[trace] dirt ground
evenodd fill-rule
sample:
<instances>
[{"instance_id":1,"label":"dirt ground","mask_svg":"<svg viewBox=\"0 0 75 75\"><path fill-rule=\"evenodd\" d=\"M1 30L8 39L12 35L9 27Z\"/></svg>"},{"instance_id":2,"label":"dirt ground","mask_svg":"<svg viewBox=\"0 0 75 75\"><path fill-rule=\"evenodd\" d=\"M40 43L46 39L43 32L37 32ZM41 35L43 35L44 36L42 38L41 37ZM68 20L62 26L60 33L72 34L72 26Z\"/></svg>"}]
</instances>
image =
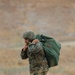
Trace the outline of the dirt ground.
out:
<instances>
[{"instance_id":1,"label":"dirt ground","mask_svg":"<svg viewBox=\"0 0 75 75\"><path fill-rule=\"evenodd\" d=\"M14 49L10 48L12 49L0 49L0 75L29 75L29 71L28 58L27 60L23 60L20 58L20 54L21 48L12 48ZM75 46L75 42L62 42L64 43L60 43L62 44L62 48L60 52L60 54L59 65L55 67L50 68L48 74L46 75L74 75L75 73L75 50L74 52Z\"/></svg>"}]
</instances>

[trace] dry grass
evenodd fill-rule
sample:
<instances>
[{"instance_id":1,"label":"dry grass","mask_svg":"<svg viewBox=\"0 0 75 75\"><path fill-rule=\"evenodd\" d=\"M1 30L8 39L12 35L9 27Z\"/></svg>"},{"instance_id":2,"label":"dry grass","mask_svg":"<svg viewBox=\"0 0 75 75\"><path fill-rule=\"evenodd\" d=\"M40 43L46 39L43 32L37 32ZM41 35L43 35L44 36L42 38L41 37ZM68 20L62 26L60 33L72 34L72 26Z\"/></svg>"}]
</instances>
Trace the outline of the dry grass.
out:
<instances>
[{"instance_id":1,"label":"dry grass","mask_svg":"<svg viewBox=\"0 0 75 75\"><path fill-rule=\"evenodd\" d=\"M23 45L22 40L22 33L27 30L32 30L37 33L40 33L52 36L56 38L61 41L70 40L75 40L75 1L73 0L31 0L18 0L20 1L14 0L0 0L0 75L29 75L28 60L23 60L20 58L20 54L21 48L18 47L21 47ZM70 45L64 44L66 45L62 45L61 53L59 63L59 65L50 69L48 73L48 75L74 75L75 73L75 50L74 52L75 47L74 47L75 45Z\"/></svg>"},{"instance_id":2,"label":"dry grass","mask_svg":"<svg viewBox=\"0 0 75 75\"><path fill-rule=\"evenodd\" d=\"M18 49L19 48L16 48L12 49L1 49L0 52L0 75L29 75L29 71L28 60L22 60L20 57L20 50L21 52L20 48ZM74 52L75 47L71 45L62 45L62 47L60 55L59 65L50 69L48 73L48 75L74 75L75 73L75 50Z\"/></svg>"},{"instance_id":3,"label":"dry grass","mask_svg":"<svg viewBox=\"0 0 75 75\"><path fill-rule=\"evenodd\" d=\"M1 0L0 3L0 41L3 45L6 44L12 44L17 43L17 44L19 43L18 40L21 41L21 35L24 31L28 30L32 30L37 33L40 33L49 35L54 37L60 40L75 40L75 13L74 9L75 11L75 1L73 0L37 0L39 1L35 0L23 0L19 1L13 0Z\"/></svg>"}]
</instances>

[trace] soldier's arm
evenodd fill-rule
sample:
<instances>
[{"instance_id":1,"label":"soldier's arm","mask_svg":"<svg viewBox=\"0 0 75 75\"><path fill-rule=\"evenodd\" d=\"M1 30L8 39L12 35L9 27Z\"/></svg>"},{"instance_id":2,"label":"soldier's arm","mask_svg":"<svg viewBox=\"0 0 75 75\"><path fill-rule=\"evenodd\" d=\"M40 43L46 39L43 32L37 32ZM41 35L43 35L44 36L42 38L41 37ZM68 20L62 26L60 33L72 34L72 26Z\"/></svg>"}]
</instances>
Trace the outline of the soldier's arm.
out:
<instances>
[{"instance_id":1,"label":"soldier's arm","mask_svg":"<svg viewBox=\"0 0 75 75\"><path fill-rule=\"evenodd\" d=\"M22 48L21 53L22 54L20 54L22 59L27 59L28 58L27 53L28 48L27 47L24 51L24 48Z\"/></svg>"},{"instance_id":2,"label":"soldier's arm","mask_svg":"<svg viewBox=\"0 0 75 75\"><path fill-rule=\"evenodd\" d=\"M43 49L42 44L41 42L36 42L38 43L31 43L28 48L29 50L29 52L34 52L34 53L38 52Z\"/></svg>"}]
</instances>

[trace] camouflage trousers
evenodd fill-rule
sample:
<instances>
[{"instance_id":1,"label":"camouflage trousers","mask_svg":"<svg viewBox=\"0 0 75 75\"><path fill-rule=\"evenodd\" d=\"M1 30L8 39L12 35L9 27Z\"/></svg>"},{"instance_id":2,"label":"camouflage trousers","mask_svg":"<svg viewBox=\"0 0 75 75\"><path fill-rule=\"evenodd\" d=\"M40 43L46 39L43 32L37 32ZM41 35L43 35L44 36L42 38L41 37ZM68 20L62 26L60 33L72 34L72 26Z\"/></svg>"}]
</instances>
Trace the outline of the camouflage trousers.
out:
<instances>
[{"instance_id":1,"label":"camouflage trousers","mask_svg":"<svg viewBox=\"0 0 75 75\"><path fill-rule=\"evenodd\" d=\"M33 71L30 71L30 75L47 75L47 73L49 69L45 69L47 70L42 70L36 71L38 70L31 72Z\"/></svg>"},{"instance_id":2,"label":"camouflage trousers","mask_svg":"<svg viewBox=\"0 0 75 75\"><path fill-rule=\"evenodd\" d=\"M46 71L39 73L35 72L35 73L29 75L46 75L47 73L47 71Z\"/></svg>"}]
</instances>

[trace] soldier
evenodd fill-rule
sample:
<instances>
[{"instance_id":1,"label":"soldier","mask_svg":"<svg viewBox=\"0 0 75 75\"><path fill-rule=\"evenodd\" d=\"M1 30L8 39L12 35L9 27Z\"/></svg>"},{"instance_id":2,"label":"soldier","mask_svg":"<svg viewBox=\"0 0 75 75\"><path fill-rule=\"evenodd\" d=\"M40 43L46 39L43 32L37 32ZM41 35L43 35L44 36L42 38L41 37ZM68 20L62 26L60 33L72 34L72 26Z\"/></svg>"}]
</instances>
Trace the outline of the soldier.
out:
<instances>
[{"instance_id":1,"label":"soldier","mask_svg":"<svg viewBox=\"0 0 75 75\"><path fill-rule=\"evenodd\" d=\"M22 59L26 59L29 58L30 70L30 75L46 75L49 69L46 58L44 52L42 45L42 44L37 38L36 40L36 35L31 31L27 31L29 32L25 32L23 35L23 37L25 42L25 46L23 49L22 47L21 56Z\"/></svg>"}]
</instances>

